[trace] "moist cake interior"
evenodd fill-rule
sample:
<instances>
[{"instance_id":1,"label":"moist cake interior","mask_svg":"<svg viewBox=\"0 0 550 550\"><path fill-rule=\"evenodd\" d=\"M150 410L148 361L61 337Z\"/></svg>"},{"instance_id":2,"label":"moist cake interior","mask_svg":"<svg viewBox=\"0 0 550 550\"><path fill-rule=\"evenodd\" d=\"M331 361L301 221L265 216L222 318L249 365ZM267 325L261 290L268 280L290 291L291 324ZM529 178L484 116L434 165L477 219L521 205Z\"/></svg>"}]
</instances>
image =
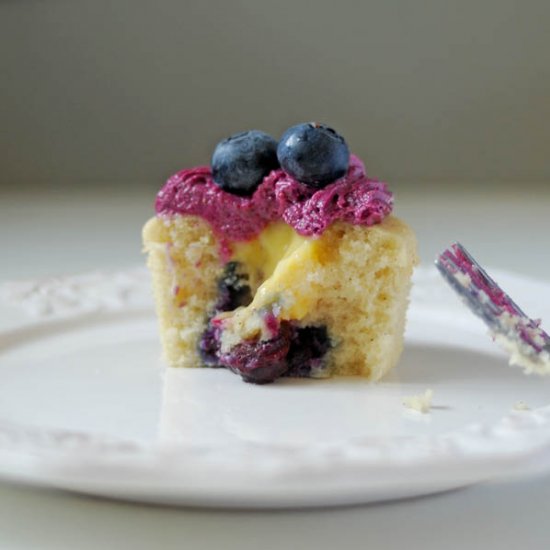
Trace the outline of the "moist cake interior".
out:
<instances>
[{"instance_id":1,"label":"moist cake interior","mask_svg":"<svg viewBox=\"0 0 550 550\"><path fill-rule=\"evenodd\" d=\"M216 365L216 358L209 348L208 338L214 334L216 323L223 324L218 353L228 355L244 342L273 342L273 322L291 332L289 348L285 348L286 375L321 377L335 375L360 375L377 381L396 364L401 352L411 273L416 261L416 245L414 234L406 224L394 216L388 216L381 223L368 227L335 222L318 237L304 237L282 221L271 223L250 241L230 243L231 252L225 261L221 260L220 247L224 245L204 218L190 215L156 216L146 224L143 235L151 269L165 357L171 366L195 367ZM276 343L270 343L273 349L262 351L280 359L281 352ZM255 353L256 348L243 347L239 353Z\"/></svg>"}]
</instances>

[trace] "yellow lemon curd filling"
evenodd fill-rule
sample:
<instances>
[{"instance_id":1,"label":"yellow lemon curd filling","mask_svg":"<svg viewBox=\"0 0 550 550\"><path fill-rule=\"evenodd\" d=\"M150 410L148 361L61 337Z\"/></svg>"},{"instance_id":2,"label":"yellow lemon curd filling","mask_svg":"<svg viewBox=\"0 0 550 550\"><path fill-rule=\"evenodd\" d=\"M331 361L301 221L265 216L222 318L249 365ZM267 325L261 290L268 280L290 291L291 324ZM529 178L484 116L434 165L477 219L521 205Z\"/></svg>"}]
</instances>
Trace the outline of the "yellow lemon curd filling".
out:
<instances>
[{"instance_id":1,"label":"yellow lemon curd filling","mask_svg":"<svg viewBox=\"0 0 550 550\"><path fill-rule=\"evenodd\" d=\"M311 309L316 297L304 283L315 266L326 260L331 248L331 238L325 235L316 238L304 237L296 233L293 228L282 222L275 222L266 227L255 240L248 242L234 243L231 260L240 263L249 275L251 287L257 288L252 301L248 306L239 308L231 312L223 312L216 317L222 321L223 331L221 341L221 349L225 352L244 339L258 338L267 339L273 336L266 322L266 314L274 315L278 320L290 320L301 321Z\"/></svg>"}]
</instances>

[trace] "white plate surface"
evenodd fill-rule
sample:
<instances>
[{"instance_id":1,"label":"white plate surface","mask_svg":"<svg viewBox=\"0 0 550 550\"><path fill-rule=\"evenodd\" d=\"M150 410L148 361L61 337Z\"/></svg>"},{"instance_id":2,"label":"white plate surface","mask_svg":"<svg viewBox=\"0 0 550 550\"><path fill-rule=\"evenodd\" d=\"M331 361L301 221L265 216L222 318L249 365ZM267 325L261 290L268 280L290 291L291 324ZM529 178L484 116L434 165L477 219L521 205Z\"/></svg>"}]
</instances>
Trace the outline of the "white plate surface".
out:
<instances>
[{"instance_id":1,"label":"white plate surface","mask_svg":"<svg viewBox=\"0 0 550 550\"><path fill-rule=\"evenodd\" d=\"M359 379L283 380L268 386L251 386L225 370L165 370L162 366L147 274L141 270L8 284L3 287L4 302L0 309L0 477L9 480L137 501L208 506L245 507L321 506L367 502L426 494L487 480L527 474L550 462L550 380L531 377L507 366L506 357L493 345L482 324L469 313L431 268L418 269L409 316L406 349L397 370L376 386ZM530 314L550 319L550 285L499 272L496 278ZM403 398L429 389L435 391L431 413L421 414L404 409ZM529 411L512 410L520 399L530 407Z\"/></svg>"}]
</instances>

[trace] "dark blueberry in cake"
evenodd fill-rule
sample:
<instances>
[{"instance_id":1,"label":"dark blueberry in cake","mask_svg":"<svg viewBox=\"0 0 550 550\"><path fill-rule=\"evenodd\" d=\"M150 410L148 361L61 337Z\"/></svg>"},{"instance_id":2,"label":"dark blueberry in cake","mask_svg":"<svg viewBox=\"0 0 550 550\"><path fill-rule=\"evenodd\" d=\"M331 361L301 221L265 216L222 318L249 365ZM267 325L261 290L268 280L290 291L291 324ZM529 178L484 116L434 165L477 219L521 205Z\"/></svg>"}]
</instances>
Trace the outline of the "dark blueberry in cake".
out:
<instances>
[{"instance_id":1,"label":"dark blueberry in cake","mask_svg":"<svg viewBox=\"0 0 550 550\"><path fill-rule=\"evenodd\" d=\"M264 341L258 340L242 342L233 348L228 353L220 355L218 363L223 366L242 376L245 381L258 384L263 384L272 382L280 376L303 377L310 377L314 371L320 371L323 367L326 354L332 346L325 327L309 327L297 328L287 321L281 323L278 334L274 338Z\"/></svg>"},{"instance_id":2,"label":"dark blueberry in cake","mask_svg":"<svg viewBox=\"0 0 550 550\"><path fill-rule=\"evenodd\" d=\"M289 128L282 136L277 149L277 156L282 169L297 180L311 187L322 188L345 175L348 169L350 152L344 138L324 124L312 123L304 123Z\"/></svg>"},{"instance_id":3,"label":"dark blueberry in cake","mask_svg":"<svg viewBox=\"0 0 550 550\"><path fill-rule=\"evenodd\" d=\"M287 357L287 361L289 368L284 376L299 377L310 377L313 371L319 371L323 369L325 356L332 346L325 326L308 326L308 327L295 328Z\"/></svg>"},{"instance_id":4,"label":"dark blueberry in cake","mask_svg":"<svg viewBox=\"0 0 550 550\"><path fill-rule=\"evenodd\" d=\"M244 381L259 384L271 383L286 372L288 368L286 357L289 351L292 329L289 323L282 323L278 335L272 339L264 341L259 340L245 341L232 348L230 353L220 355L220 363L234 372L241 375Z\"/></svg>"},{"instance_id":5,"label":"dark blueberry in cake","mask_svg":"<svg viewBox=\"0 0 550 550\"><path fill-rule=\"evenodd\" d=\"M252 300L252 295L250 287L248 283L249 276L241 268L238 262L230 262L226 264L223 275L218 282L218 297L215 306L215 312L231 311L241 306L248 306Z\"/></svg>"},{"instance_id":6,"label":"dark blueberry in cake","mask_svg":"<svg viewBox=\"0 0 550 550\"><path fill-rule=\"evenodd\" d=\"M212 175L215 183L224 190L237 195L244 196L252 195L265 176L275 169L279 167L277 156L277 142L272 136L257 130L252 130L236 134L219 142L215 149L211 161Z\"/></svg>"},{"instance_id":7,"label":"dark blueberry in cake","mask_svg":"<svg viewBox=\"0 0 550 550\"><path fill-rule=\"evenodd\" d=\"M299 327L288 321L272 323L275 336L268 340L250 340L241 342L225 354L221 354L220 343L222 327L211 318L201 337L198 348L205 367L225 367L242 376L245 381L258 384L269 383L281 376L307 377L323 368L325 355L331 346L326 327ZM218 297L211 315L213 317L218 313L233 310L241 306L247 306L253 299L248 281L249 277L238 262L228 262L218 282Z\"/></svg>"},{"instance_id":8,"label":"dark blueberry in cake","mask_svg":"<svg viewBox=\"0 0 550 550\"><path fill-rule=\"evenodd\" d=\"M249 275L243 272L239 262L230 262L225 265L224 271L218 282L218 295L212 316L220 312L231 311L240 306L247 306L252 300L251 288L248 284ZM199 342L199 352L206 366L220 366L218 357L220 333L220 328L208 321L207 328L203 333Z\"/></svg>"},{"instance_id":9,"label":"dark blueberry in cake","mask_svg":"<svg viewBox=\"0 0 550 550\"><path fill-rule=\"evenodd\" d=\"M206 329L203 333L199 342L199 353L205 366L212 367L220 367L218 355L219 353L220 329L209 322Z\"/></svg>"}]
</instances>

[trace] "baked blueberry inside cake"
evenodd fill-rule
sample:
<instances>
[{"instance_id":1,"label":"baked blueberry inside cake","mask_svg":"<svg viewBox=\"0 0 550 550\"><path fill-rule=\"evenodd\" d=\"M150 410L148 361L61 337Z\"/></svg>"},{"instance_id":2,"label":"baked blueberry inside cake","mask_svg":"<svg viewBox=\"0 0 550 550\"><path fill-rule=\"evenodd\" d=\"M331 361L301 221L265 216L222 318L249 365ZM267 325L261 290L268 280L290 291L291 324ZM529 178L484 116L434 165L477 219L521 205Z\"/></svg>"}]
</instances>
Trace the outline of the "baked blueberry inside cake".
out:
<instances>
[{"instance_id":1,"label":"baked blueberry inside cake","mask_svg":"<svg viewBox=\"0 0 550 550\"><path fill-rule=\"evenodd\" d=\"M305 377L326 377L334 375L360 375L377 381L396 364L401 353L411 274L416 261L415 235L406 224L391 214L394 199L384 183L368 177L360 160L349 153L345 140L325 125L310 123L290 127L279 142L260 131L243 132L220 142L213 155L211 165L180 171L170 178L156 196L156 214L144 227L143 236L153 283L164 354L171 367L223 367L237 373L247 382L268 383L282 376Z\"/></svg>"}]
</instances>

